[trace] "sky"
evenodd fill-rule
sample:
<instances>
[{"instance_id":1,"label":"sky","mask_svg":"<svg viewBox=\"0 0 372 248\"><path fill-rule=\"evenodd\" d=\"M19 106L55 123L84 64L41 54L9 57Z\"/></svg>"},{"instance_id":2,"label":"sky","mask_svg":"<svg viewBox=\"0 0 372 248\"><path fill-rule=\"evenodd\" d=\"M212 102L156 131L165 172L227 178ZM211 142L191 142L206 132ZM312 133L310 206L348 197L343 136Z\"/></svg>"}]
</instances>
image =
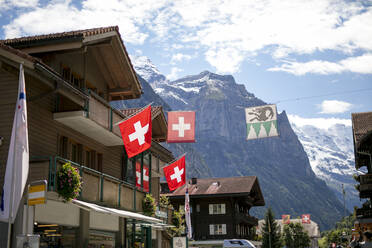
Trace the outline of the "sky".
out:
<instances>
[{"instance_id":1,"label":"sky","mask_svg":"<svg viewBox=\"0 0 372 248\"><path fill-rule=\"evenodd\" d=\"M69 0L0 0L0 39L117 25L128 51L133 56L147 56L170 81L189 75L194 75L206 70L216 73L233 75L237 83L245 85L247 90L266 102L277 104L279 112L284 110L298 123L318 123L323 126L329 121L337 123L350 123L351 113L372 111L372 1L290 0L101 0L85 0L81 1Z\"/></svg>"}]
</instances>

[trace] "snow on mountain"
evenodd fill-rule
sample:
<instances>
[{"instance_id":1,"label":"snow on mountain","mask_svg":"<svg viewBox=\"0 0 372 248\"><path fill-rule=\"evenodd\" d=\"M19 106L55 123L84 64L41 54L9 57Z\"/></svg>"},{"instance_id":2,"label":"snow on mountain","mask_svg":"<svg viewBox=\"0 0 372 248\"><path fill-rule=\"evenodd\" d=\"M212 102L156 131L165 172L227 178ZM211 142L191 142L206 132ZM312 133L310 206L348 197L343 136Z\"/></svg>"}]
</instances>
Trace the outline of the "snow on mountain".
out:
<instances>
[{"instance_id":1,"label":"snow on mountain","mask_svg":"<svg viewBox=\"0 0 372 248\"><path fill-rule=\"evenodd\" d=\"M305 119L298 116L289 115L289 119L293 128L304 148L308 156L312 169L317 176L326 182L328 186L334 190L338 198L343 202L342 188L342 184L344 184L346 195L347 208L352 211L354 205L360 205L359 197L354 187L355 182L352 176L356 172L355 167L351 122L350 120L309 119Z\"/></svg>"}]
</instances>

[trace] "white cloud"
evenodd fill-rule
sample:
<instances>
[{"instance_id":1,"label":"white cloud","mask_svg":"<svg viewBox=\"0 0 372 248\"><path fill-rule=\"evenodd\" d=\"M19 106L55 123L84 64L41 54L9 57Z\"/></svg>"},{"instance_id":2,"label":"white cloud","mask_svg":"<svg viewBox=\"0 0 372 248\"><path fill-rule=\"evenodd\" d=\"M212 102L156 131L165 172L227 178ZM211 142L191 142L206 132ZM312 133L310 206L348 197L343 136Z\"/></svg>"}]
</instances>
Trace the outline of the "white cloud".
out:
<instances>
[{"instance_id":1,"label":"white cloud","mask_svg":"<svg viewBox=\"0 0 372 248\"><path fill-rule=\"evenodd\" d=\"M325 100L318 106L321 110L321 112L319 113L326 114L334 114L343 113L350 110L353 106L353 105L347 102L335 100Z\"/></svg>"},{"instance_id":2,"label":"white cloud","mask_svg":"<svg viewBox=\"0 0 372 248\"><path fill-rule=\"evenodd\" d=\"M295 124L295 125L300 127L308 125L315 126L319 128L326 129L330 128L331 127L336 124L341 124L347 126L352 126L351 121L350 119L330 118L304 118L297 115L290 115L289 113L288 117L290 122Z\"/></svg>"},{"instance_id":3,"label":"white cloud","mask_svg":"<svg viewBox=\"0 0 372 248\"><path fill-rule=\"evenodd\" d=\"M315 60L307 62L299 62L287 61L283 64L279 66L267 69L270 71L282 71L296 75L304 75L309 73L326 75L331 74L338 74L344 72L350 72L366 74L372 74L372 53L368 53L360 56L354 57L350 57L346 59L336 62L332 62L319 60Z\"/></svg>"},{"instance_id":4,"label":"white cloud","mask_svg":"<svg viewBox=\"0 0 372 248\"><path fill-rule=\"evenodd\" d=\"M270 52L273 58L289 59L294 55L328 51L336 51L350 57L350 62L347 58L343 62L315 61L307 62L306 66L310 66L315 73L325 74L349 71L357 73L370 73L371 69L366 66L362 66L362 59L371 60L367 57L356 59L354 52L361 51L368 56L372 51L372 6L361 1L307 0L270 0L264 1L258 0L242 1L220 0L162 0L152 1L150 5L148 0L82 0L82 9L75 7L71 0L54 0L43 6L37 6L22 12L7 25L3 27L7 38L20 36L112 25L119 25L124 41L134 44L142 44L146 41L161 43L165 46L171 41L176 45L174 49L185 47L201 48L206 60L220 72L233 73L239 71L242 62L262 52ZM273 69L291 72L302 65L289 63ZM302 75L308 73L306 69L296 69L301 71ZM23 4L27 0L20 0ZM38 0L31 0L34 4ZM325 69L318 68L325 65Z\"/></svg>"},{"instance_id":5,"label":"white cloud","mask_svg":"<svg viewBox=\"0 0 372 248\"><path fill-rule=\"evenodd\" d=\"M171 80L175 80L175 79L179 78L178 72L179 73L183 71L184 70L176 67L172 67L171 70L170 74L166 75L167 79Z\"/></svg>"},{"instance_id":6,"label":"white cloud","mask_svg":"<svg viewBox=\"0 0 372 248\"><path fill-rule=\"evenodd\" d=\"M171 59L171 63L174 64L177 62L180 62L184 60L189 60L193 57L191 55L179 53L175 53L177 54L173 54Z\"/></svg>"},{"instance_id":7,"label":"white cloud","mask_svg":"<svg viewBox=\"0 0 372 248\"><path fill-rule=\"evenodd\" d=\"M30 7L32 8L37 6L38 2L38 0L11 0L11 5L15 6L16 7Z\"/></svg>"}]
</instances>

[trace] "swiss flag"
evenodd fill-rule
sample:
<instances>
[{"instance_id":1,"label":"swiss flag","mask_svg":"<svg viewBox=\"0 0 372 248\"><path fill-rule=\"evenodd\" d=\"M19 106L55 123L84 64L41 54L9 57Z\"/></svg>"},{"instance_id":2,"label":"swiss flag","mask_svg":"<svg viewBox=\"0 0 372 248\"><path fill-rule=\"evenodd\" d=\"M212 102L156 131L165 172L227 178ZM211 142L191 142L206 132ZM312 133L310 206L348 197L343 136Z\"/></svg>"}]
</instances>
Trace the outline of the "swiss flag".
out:
<instances>
[{"instance_id":1,"label":"swiss flag","mask_svg":"<svg viewBox=\"0 0 372 248\"><path fill-rule=\"evenodd\" d=\"M310 218L310 214L303 214L302 217L302 223L305 224L310 224L311 222Z\"/></svg>"},{"instance_id":2,"label":"swiss flag","mask_svg":"<svg viewBox=\"0 0 372 248\"><path fill-rule=\"evenodd\" d=\"M168 113L168 128L167 143L190 143L195 142L195 112L191 111L172 111Z\"/></svg>"},{"instance_id":3,"label":"swiss flag","mask_svg":"<svg viewBox=\"0 0 372 248\"><path fill-rule=\"evenodd\" d=\"M146 192L150 191L149 190L149 169L148 167L144 165L143 168L143 190ZM138 162L136 162L136 184L137 188L141 189L141 164Z\"/></svg>"},{"instance_id":4,"label":"swiss flag","mask_svg":"<svg viewBox=\"0 0 372 248\"><path fill-rule=\"evenodd\" d=\"M141 153L151 147L152 132L151 111L151 106L149 106L129 119L119 124L119 126L126 151L129 158Z\"/></svg>"},{"instance_id":5,"label":"swiss flag","mask_svg":"<svg viewBox=\"0 0 372 248\"><path fill-rule=\"evenodd\" d=\"M168 184L169 189L172 191L176 189L185 184L186 180L185 158L185 157L185 155L173 163L163 168L164 174L166 178L166 180Z\"/></svg>"}]
</instances>

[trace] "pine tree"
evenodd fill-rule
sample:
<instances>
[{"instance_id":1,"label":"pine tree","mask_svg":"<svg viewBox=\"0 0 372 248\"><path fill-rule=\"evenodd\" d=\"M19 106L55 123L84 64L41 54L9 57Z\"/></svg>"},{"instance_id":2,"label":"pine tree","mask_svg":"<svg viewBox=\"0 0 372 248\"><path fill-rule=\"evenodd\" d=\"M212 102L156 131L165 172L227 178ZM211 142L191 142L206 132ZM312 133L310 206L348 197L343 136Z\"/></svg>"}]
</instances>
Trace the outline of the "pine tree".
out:
<instances>
[{"instance_id":1,"label":"pine tree","mask_svg":"<svg viewBox=\"0 0 372 248\"><path fill-rule=\"evenodd\" d=\"M291 223L284 226L284 228L283 233L286 246L286 247L291 248L302 248L309 247L310 245L310 238L308 234L304 230L303 226L299 223Z\"/></svg>"},{"instance_id":2,"label":"pine tree","mask_svg":"<svg viewBox=\"0 0 372 248\"><path fill-rule=\"evenodd\" d=\"M265 221L263 225L263 229L262 236L263 239L262 248L278 248L282 247L281 240L280 228L278 224L275 221L275 216L271 208L269 207L265 215Z\"/></svg>"}]
</instances>

